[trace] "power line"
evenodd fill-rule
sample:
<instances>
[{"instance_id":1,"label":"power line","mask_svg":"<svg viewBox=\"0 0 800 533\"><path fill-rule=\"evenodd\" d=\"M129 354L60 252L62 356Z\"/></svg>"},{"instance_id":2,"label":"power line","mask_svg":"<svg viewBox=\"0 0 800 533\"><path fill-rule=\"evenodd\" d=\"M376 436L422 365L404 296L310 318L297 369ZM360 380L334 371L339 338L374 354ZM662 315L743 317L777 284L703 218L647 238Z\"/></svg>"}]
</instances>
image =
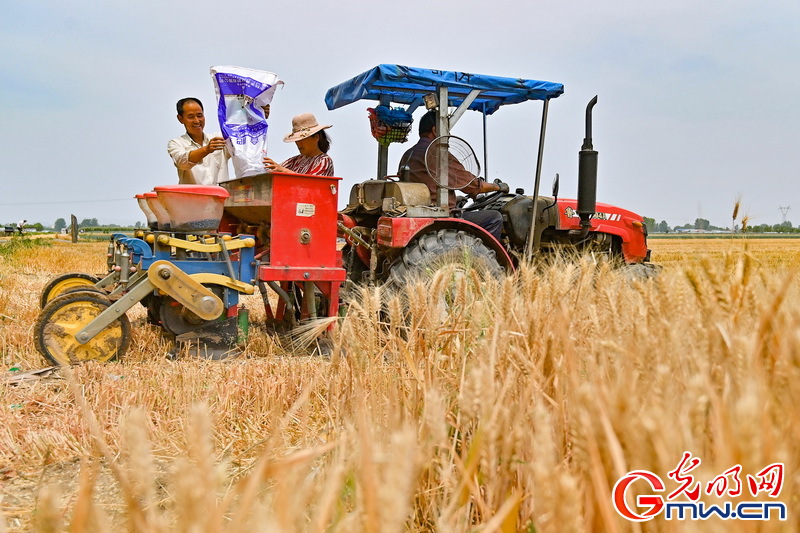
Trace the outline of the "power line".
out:
<instances>
[{"instance_id":1,"label":"power line","mask_svg":"<svg viewBox=\"0 0 800 533\"><path fill-rule=\"evenodd\" d=\"M32 205L43 205L66 204L77 204L98 203L115 202L126 201L131 202L134 198L119 198L117 199L84 200L64 201L53 201L45 202L41 201L37 202L22 202L4 203L0 203L0 206L9 206Z\"/></svg>"}]
</instances>

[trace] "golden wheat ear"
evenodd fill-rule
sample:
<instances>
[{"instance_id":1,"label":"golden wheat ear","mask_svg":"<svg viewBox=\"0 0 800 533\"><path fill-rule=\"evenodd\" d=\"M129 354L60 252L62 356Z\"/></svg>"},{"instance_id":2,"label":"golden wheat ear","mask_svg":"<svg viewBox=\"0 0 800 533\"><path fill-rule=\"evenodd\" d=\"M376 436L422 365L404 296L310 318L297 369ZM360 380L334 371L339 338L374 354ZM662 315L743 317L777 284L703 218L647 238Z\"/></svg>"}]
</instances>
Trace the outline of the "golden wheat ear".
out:
<instances>
[{"instance_id":1,"label":"golden wheat ear","mask_svg":"<svg viewBox=\"0 0 800 533\"><path fill-rule=\"evenodd\" d=\"M732 216L732 221L733 219L734 223L737 218L740 208L742 199L741 194L738 194L736 199L734 205Z\"/></svg>"}]
</instances>

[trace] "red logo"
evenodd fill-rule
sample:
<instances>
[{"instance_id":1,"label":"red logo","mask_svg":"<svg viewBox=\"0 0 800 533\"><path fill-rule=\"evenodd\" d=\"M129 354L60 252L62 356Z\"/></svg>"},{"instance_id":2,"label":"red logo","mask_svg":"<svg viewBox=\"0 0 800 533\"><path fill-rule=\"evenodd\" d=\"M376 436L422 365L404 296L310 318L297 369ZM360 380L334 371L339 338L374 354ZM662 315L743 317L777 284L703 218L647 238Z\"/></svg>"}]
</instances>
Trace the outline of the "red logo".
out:
<instances>
[{"instance_id":1,"label":"red logo","mask_svg":"<svg viewBox=\"0 0 800 533\"><path fill-rule=\"evenodd\" d=\"M650 520L661 512L664 506L664 501L661 496L651 495L641 495L637 497L637 506L642 507L650 506L648 510L642 514L638 514L629 508L626 502L626 493L630 484L640 479L644 479L649 483L652 490L663 491L665 487L661 479L656 475L648 471L632 471L618 481L615 485L613 491L613 498L615 508L620 515L629 520L638 522Z\"/></svg>"}]
</instances>

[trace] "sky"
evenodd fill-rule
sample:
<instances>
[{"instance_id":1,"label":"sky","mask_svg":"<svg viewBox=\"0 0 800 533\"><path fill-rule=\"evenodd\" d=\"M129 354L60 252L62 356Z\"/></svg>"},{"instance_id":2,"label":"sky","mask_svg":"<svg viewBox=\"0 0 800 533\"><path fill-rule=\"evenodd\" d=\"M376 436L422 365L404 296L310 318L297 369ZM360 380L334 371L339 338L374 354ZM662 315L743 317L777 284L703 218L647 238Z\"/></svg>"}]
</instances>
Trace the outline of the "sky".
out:
<instances>
[{"instance_id":1,"label":"sky","mask_svg":"<svg viewBox=\"0 0 800 533\"><path fill-rule=\"evenodd\" d=\"M166 151L167 141L184 133L175 116L175 102L186 95L201 98L207 110L217 107L210 66L233 65L274 72L286 83L275 95L269 120L269 155L280 162L297 153L294 145L281 142L296 114L312 111L329 129L336 175L343 178L339 204L345 205L352 185L377 176L377 142L370 136L366 100L329 112L323 100L327 89L383 63L564 83L565 93L550 103L540 192L548 194L553 177L559 173L561 197L575 197L586 103L597 94L592 141L599 154L598 199L675 226L703 218L720 227L729 226L737 197L751 224L781 223L785 207L787 219L800 225L800 193L796 146L800 138L800 4L795 0L675 0L668 2L563 0L559 2L492 0L410 0L397 5L383 2L256 1L218 2L88 0L71 2L0 0L0 218L5 224L23 219L50 225L58 218L97 218L101 224L131 224L145 219L133 196L177 181L177 173ZM488 118L489 179L500 178L514 188L532 189L542 107L539 101L504 107ZM468 111L453 131L482 153L481 115ZM413 132L409 143L390 145L390 171L417 136ZM207 114L207 133L219 129L214 112Z\"/></svg>"}]
</instances>

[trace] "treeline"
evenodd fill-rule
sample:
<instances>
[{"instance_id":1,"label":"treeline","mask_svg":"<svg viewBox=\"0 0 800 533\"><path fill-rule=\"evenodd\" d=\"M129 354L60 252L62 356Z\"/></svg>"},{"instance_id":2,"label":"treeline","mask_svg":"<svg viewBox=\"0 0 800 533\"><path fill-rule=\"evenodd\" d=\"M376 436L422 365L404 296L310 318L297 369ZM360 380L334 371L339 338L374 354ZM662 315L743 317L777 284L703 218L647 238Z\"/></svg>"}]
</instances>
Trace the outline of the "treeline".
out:
<instances>
[{"instance_id":1,"label":"treeline","mask_svg":"<svg viewBox=\"0 0 800 533\"><path fill-rule=\"evenodd\" d=\"M683 225L671 227L665 220L656 223L655 219L647 217L643 217L649 233L667 233L685 230L716 231L731 231L731 227L718 227L710 224L707 219L697 218L694 223L687 223ZM795 228L789 220L783 223L777 224L744 225L743 228L737 224L733 227L733 232L761 233L800 233L800 227Z\"/></svg>"},{"instance_id":2,"label":"treeline","mask_svg":"<svg viewBox=\"0 0 800 533\"><path fill-rule=\"evenodd\" d=\"M133 226L105 225L101 225L97 218L86 218L78 223L78 228L85 231L101 231L106 233L120 231L124 231L136 228L144 227L143 223L138 221ZM69 226L65 219L59 217L55 222L53 227L55 231L59 232L63 229Z\"/></svg>"},{"instance_id":3,"label":"treeline","mask_svg":"<svg viewBox=\"0 0 800 533\"><path fill-rule=\"evenodd\" d=\"M643 217L644 221L649 233L668 233L681 230L723 231L730 231L730 228L722 228L711 225L709 220L697 218L694 223L688 223L681 226L677 226L671 227L664 219L663 221L656 223L655 218Z\"/></svg>"},{"instance_id":4,"label":"treeline","mask_svg":"<svg viewBox=\"0 0 800 533\"><path fill-rule=\"evenodd\" d=\"M748 226L744 228L744 232L753 233L800 233L800 227L795 228L789 220L785 223L772 225L764 224L753 226Z\"/></svg>"},{"instance_id":5,"label":"treeline","mask_svg":"<svg viewBox=\"0 0 800 533\"><path fill-rule=\"evenodd\" d=\"M730 231L730 228L726 227L719 227L711 225L707 219L697 218L693 224L691 223L684 224L683 226L675 226L672 231L683 230L691 230L714 231Z\"/></svg>"},{"instance_id":6,"label":"treeline","mask_svg":"<svg viewBox=\"0 0 800 533\"><path fill-rule=\"evenodd\" d=\"M101 226L93 226L81 227L80 230L82 232L105 233L109 233L124 232L128 231L142 227L141 225L137 226L124 226L106 225Z\"/></svg>"},{"instance_id":7,"label":"treeline","mask_svg":"<svg viewBox=\"0 0 800 533\"><path fill-rule=\"evenodd\" d=\"M134 224L129 226L111 225L104 225L100 224L97 218L85 218L78 224L78 228L85 231L98 231L110 233L110 232L125 231L147 227L143 222L138 221ZM64 229L69 228L68 222L63 218L58 218L52 226L46 226L39 222L25 224L24 229L40 232L45 231L51 231L60 232ZM18 222L10 222L5 224L6 227L14 227L16 230Z\"/></svg>"},{"instance_id":8,"label":"treeline","mask_svg":"<svg viewBox=\"0 0 800 533\"><path fill-rule=\"evenodd\" d=\"M42 224L37 222L38 223L26 223L23 227L26 229L31 229L35 231L42 231L46 228ZM12 227L16 230L18 222L10 222L5 224L5 227Z\"/></svg>"}]
</instances>

